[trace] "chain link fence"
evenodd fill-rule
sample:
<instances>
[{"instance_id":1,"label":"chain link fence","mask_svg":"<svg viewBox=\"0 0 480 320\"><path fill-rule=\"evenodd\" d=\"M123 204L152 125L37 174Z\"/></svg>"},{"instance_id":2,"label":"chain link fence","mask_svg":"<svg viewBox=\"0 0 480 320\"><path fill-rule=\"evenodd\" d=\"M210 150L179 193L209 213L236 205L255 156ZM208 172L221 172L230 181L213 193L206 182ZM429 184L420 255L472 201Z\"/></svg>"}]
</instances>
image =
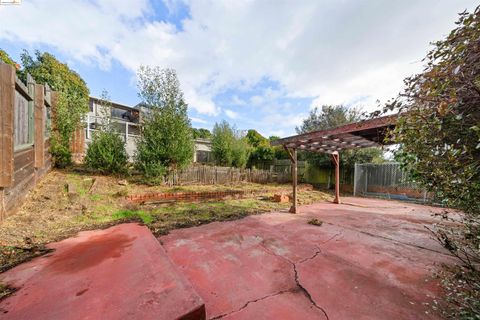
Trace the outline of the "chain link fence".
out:
<instances>
[{"instance_id":1,"label":"chain link fence","mask_svg":"<svg viewBox=\"0 0 480 320\"><path fill-rule=\"evenodd\" d=\"M413 200L425 202L432 200L431 195L412 181L408 175L401 168L399 163L387 163L383 164L355 164L354 181L354 196L376 196L404 200Z\"/></svg>"}]
</instances>

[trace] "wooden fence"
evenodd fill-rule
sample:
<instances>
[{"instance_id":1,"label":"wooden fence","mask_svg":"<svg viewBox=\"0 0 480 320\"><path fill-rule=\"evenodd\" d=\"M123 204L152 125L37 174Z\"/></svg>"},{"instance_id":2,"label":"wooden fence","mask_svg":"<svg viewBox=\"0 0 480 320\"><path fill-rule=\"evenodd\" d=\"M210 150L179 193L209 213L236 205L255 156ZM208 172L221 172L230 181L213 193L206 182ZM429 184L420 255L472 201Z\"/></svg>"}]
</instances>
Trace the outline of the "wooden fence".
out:
<instances>
[{"instance_id":1,"label":"wooden fence","mask_svg":"<svg viewBox=\"0 0 480 320\"><path fill-rule=\"evenodd\" d=\"M170 185L195 184L227 184L243 182L264 183L284 183L291 180L291 173L279 173L268 170L244 169L225 167L205 166L193 166L186 169L173 171L166 178L166 183Z\"/></svg>"},{"instance_id":2,"label":"wooden fence","mask_svg":"<svg viewBox=\"0 0 480 320\"><path fill-rule=\"evenodd\" d=\"M7 64L0 62L0 222L4 219L6 215L14 211L22 202L27 193L48 171L51 167L52 163L49 151L50 143L51 114L56 100L56 93L51 91L48 87L38 84L28 74L26 85L17 78L15 68Z\"/></svg>"}]
</instances>

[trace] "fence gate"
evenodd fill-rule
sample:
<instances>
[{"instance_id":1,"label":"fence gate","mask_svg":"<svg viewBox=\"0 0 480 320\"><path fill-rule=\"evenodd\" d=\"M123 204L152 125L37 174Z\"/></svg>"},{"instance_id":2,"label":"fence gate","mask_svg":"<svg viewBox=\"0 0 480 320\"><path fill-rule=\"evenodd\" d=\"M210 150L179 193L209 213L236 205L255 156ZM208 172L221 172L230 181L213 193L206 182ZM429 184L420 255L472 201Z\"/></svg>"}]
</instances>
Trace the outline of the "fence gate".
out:
<instances>
[{"instance_id":1,"label":"fence gate","mask_svg":"<svg viewBox=\"0 0 480 320\"><path fill-rule=\"evenodd\" d=\"M421 200L425 202L430 199L430 196L426 191L415 184L403 170L401 170L399 163L387 163L383 164L355 164L354 181L354 196L380 196L394 199L415 200Z\"/></svg>"}]
</instances>

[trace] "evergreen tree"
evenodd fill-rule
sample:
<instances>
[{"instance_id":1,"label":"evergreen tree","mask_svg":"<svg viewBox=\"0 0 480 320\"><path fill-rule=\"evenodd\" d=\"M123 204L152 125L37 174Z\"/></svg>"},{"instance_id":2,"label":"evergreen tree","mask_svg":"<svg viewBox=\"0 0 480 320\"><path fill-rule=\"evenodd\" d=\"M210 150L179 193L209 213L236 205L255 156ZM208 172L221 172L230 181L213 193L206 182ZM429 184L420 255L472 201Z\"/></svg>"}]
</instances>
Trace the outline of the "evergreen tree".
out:
<instances>
[{"instance_id":1,"label":"evergreen tree","mask_svg":"<svg viewBox=\"0 0 480 320\"><path fill-rule=\"evenodd\" d=\"M157 67L141 66L138 72L138 79L139 95L147 109L143 117L143 127L141 136L137 144L136 165L148 178L160 177L169 169L183 168L190 164L193 158L194 149L191 124L187 114L188 106L185 102L176 73L173 69L162 69Z\"/></svg>"}]
</instances>

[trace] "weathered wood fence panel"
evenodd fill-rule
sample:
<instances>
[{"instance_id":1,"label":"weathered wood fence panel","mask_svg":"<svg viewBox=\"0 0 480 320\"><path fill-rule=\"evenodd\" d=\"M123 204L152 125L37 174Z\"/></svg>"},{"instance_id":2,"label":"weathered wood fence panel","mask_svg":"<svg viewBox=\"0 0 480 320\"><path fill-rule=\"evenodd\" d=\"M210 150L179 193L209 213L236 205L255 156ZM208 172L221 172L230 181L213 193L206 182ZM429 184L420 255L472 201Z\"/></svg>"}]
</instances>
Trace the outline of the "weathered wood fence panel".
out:
<instances>
[{"instance_id":1,"label":"weathered wood fence panel","mask_svg":"<svg viewBox=\"0 0 480 320\"><path fill-rule=\"evenodd\" d=\"M6 215L15 211L21 204L27 193L51 167L51 157L49 153L49 130L47 118L51 114L50 88L35 83L31 76L27 75L27 84L22 83L17 77L15 67L0 62L0 200L0 222L4 219Z\"/></svg>"},{"instance_id":2,"label":"weathered wood fence panel","mask_svg":"<svg viewBox=\"0 0 480 320\"><path fill-rule=\"evenodd\" d=\"M176 170L168 174L165 180L167 184L171 185L194 184L230 184L242 182L263 183L283 183L289 181L291 178L290 174L286 173L279 173L267 170L243 169L228 167L205 166L194 166L181 170Z\"/></svg>"}]
</instances>

